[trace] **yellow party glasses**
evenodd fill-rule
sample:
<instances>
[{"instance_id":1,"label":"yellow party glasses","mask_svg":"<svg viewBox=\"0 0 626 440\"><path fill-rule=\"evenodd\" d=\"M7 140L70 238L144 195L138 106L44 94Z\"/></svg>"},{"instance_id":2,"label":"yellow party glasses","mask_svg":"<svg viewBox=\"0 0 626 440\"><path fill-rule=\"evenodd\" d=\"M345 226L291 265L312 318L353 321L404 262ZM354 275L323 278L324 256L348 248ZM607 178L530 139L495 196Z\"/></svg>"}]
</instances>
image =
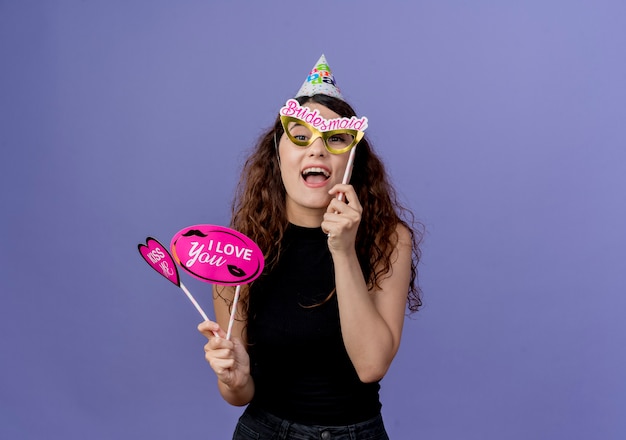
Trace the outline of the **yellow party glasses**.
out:
<instances>
[{"instance_id":1,"label":"yellow party glasses","mask_svg":"<svg viewBox=\"0 0 626 440\"><path fill-rule=\"evenodd\" d=\"M305 121L301 119L289 116L281 115L280 118L283 128L289 139L296 145L302 147L306 147L312 144L316 139L320 138L323 140L326 150L333 154L342 154L352 149L364 137L364 132L354 129L342 128L326 131L321 131Z\"/></svg>"}]
</instances>

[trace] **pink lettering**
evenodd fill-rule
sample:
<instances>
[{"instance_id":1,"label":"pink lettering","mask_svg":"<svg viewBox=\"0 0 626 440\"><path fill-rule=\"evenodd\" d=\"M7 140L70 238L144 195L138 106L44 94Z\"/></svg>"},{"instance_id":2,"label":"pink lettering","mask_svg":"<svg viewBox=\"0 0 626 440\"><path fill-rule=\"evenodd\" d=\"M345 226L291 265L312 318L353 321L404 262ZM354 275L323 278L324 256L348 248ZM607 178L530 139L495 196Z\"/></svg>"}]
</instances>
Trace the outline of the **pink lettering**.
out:
<instances>
[{"instance_id":1,"label":"pink lettering","mask_svg":"<svg viewBox=\"0 0 626 440\"><path fill-rule=\"evenodd\" d=\"M300 119L312 125L317 128L319 127L322 131L329 131L341 128L344 129L348 128L363 131L368 127L368 121L366 117L357 118L357 116L338 118L328 120L322 117L317 110L311 110L307 107L302 106L294 99L289 99L286 103L280 110L281 115L293 117Z\"/></svg>"},{"instance_id":2,"label":"pink lettering","mask_svg":"<svg viewBox=\"0 0 626 440\"><path fill-rule=\"evenodd\" d=\"M189 255L190 259L185 263L186 267L191 268L196 262L196 261L202 264L208 264L212 266L219 266L223 265L226 261L223 257L209 254L209 252L204 251L204 244L197 246L200 244L197 242L191 242L192 247L189 251Z\"/></svg>"},{"instance_id":3,"label":"pink lettering","mask_svg":"<svg viewBox=\"0 0 626 440\"><path fill-rule=\"evenodd\" d=\"M280 114L287 116L293 116L296 110L296 109L300 109L300 105L297 101L293 99L289 99L284 107L281 108Z\"/></svg>"},{"instance_id":4,"label":"pink lettering","mask_svg":"<svg viewBox=\"0 0 626 440\"><path fill-rule=\"evenodd\" d=\"M243 259L250 262L252 251L250 248L240 247L227 242L224 246L220 241L216 245L215 252L218 253L230 256L234 256L240 259Z\"/></svg>"}]
</instances>

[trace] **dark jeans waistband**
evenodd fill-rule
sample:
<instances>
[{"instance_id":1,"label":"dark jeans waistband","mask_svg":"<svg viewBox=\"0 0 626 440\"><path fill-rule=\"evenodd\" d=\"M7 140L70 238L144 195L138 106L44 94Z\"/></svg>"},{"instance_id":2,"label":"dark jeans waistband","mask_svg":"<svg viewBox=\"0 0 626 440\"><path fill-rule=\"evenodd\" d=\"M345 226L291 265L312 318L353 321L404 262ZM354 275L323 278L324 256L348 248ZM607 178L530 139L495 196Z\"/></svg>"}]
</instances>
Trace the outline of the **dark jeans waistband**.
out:
<instances>
[{"instance_id":1,"label":"dark jeans waistband","mask_svg":"<svg viewBox=\"0 0 626 440\"><path fill-rule=\"evenodd\" d=\"M389 440L380 414L369 420L359 423L341 426L305 425L285 420L263 410L251 405L245 411L240 419L233 440L254 438L263 439L268 438L299 440L356 440L360 439L381 440Z\"/></svg>"}]
</instances>

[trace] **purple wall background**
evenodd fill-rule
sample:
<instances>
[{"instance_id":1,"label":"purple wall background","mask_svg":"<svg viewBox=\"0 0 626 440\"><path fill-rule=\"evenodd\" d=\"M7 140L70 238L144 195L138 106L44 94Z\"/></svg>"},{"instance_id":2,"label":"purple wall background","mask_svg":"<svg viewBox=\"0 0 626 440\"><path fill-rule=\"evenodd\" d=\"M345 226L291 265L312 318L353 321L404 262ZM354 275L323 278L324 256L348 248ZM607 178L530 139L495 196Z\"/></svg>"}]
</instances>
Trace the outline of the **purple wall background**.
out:
<instances>
[{"instance_id":1,"label":"purple wall background","mask_svg":"<svg viewBox=\"0 0 626 440\"><path fill-rule=\"evenodd\" d=\"M105 1L0 1L0 192L1 196L0 313L0 438L109 439L229 438L240 410L226 405L217 394L213 375L203 358L203 339L195 330L200 317L180 291L151 271L138 255L135 245L150 234L166 242L180 228L196 223L227 224L229 203L244 153L324 51L349 101L372 121L369 135L385 160L404 200L428 227L421 275L426 307L406 323L402 349L383 384L384 415L394 439L621 439L626 437L626 324L622 316L626 306L626 59L624 55L626 5L618 1L524 1L315 2ZM183 275L186 284L212 316L208 287Z\"/></svg>"}]
</instances>

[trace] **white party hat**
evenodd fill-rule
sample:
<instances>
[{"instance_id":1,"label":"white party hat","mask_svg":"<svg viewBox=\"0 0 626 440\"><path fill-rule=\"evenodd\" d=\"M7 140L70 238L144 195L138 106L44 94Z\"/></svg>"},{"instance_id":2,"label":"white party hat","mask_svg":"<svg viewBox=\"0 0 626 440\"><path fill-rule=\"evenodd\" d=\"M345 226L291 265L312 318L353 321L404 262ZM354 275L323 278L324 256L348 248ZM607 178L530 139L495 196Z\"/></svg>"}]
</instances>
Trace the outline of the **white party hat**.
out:
<instances>
[{"instance_id":1,"label":"white party hat","mask_svg":"<svg viewBox=\"0 0 626 440\"><path fill-rule=\"evenodd\" d=\"M295 96L295 97L308 96L312 96L316 94L323 94L343 100L344 98L336 84L334 77L330 68L328 65L323 53L308 75L306 79Z\"/></svg>"}]
</instances>

